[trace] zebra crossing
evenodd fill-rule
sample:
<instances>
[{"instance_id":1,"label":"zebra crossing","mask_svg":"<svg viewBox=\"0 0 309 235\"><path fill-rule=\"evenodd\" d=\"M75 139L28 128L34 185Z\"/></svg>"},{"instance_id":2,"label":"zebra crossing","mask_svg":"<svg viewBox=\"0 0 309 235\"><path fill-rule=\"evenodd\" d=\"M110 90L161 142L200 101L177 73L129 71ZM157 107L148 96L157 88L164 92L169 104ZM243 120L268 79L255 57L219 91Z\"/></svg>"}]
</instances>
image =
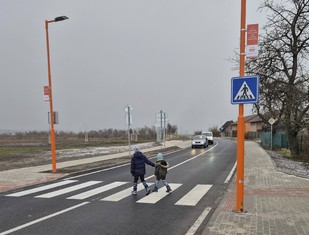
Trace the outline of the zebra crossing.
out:
<instances>
[{"instance_id":1,"label":"zebra crossing","mask_svg":"<svg viewBox=\"0 0 309 235\"><path fill-rule=\"evenodd\" d=\"M125 185L129 186L125 189L121 188L121 190L108 196L99 199L100 201L113 202L117 202L122 200L128 197L132 197L131 193L132 189L132 183L128 182L116 181L108 184L102 185L103 181L96 181L78 182L78 180L66 180L42 186L39 186L35 188L21 191L5 195L5 196L10 197L21 197L30 195L34 195L34 198L44 198L48 199L74 192L81 189L86 189L84 192L78 193L72 196L67 197L64 199L71 200L85 200L98 195L120 187ZM174 205L179 206L195 206L207 193L212 187L212 185L206 184L198 184L179 199ZM161 187L158 191L143 197L136 201L136 203L143 204L154 204L165 198L170 193L166 193L166 187ZM184 184L176 183L169 183L174 193L179 188ZM141 182L138 186L138 192L145 192L144 187ZM86 190L89 186L96 186L96 188ZM153 183L148 183L149 187L153 185ZM49 192L43 193L48 190Z\"/></svg>"}]
</instances>

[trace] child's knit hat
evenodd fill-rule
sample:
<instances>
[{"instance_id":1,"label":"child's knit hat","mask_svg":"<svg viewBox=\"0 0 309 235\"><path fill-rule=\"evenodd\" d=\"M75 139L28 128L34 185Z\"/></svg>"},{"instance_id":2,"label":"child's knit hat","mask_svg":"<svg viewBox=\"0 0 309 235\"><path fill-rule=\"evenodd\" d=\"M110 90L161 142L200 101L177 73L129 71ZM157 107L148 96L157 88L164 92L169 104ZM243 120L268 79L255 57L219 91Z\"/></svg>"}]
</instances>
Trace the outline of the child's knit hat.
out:
<instances>
[{"instance_id":1,"label":"child's knit hat","mask_svg":"<svg viewBox=\"0 0 309 235\"><path fill-rule=\"evenodd\" d=\"M134 146L134 151L137 152L141 152L140 147L137 145Z\"/></svg>"},{"instance_id":2,"label":"child's knit hat","mask_svg":"<svg viewBox=\"0 0 309 235\"><path fill-rule=\"evenodd\" d=\"M163 160L163 154L162 153L158 153L156 157L156 160L159 161Z\"/></svg>"}]
</instances>

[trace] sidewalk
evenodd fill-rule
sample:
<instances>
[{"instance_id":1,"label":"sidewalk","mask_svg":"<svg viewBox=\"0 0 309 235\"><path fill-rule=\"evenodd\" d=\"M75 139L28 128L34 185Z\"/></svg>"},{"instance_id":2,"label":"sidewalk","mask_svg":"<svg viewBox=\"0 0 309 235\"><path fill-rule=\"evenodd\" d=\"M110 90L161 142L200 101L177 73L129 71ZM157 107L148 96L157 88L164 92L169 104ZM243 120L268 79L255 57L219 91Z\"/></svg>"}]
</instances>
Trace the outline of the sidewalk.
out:
<instances>
[{"instance_id":1,"label":"sidewalk","mask_svg":"<svg viewBox=\"0 0 309 235\"><path fill-rule=\"evenodd\" d=\"M4 171L0 171L0 192L3 192L23 187L50 181L58 179L67 175L68 174L62 173L44 173L51 170L52 166L50 164L45 165L15 169ZM128 152L122 152L120 153L100 156L81 159L62 162L57 163L57 169L59 169L79 165L86 164L108 160L121 157L128 156ZM165 146L166 148L174 146L177 146L181 148L184 148L189 146L191 142L189 141L173 140L171 141L166 141ZM162 146L157 146L152 148L142 149L143 152L147 152L151 151L160 150Z\"/></svg>"},{"instance_id":2,"label":"sidewalk","mask_svg":"<svg viewBox=\"0 0 309 235\"><path fill-rule=\"evenodd\" d=\"M258 235L272 234L281 235L309 235L309 179L301 178L283 173L277 171L272 161L266 152L255 142L245 141L245 179L244 210L247 213L239 213L231 211L236 208L236 174L234 176L226 194L215 211L202 235L247 235L251 234Z\"/></svg>"}]
</instances>

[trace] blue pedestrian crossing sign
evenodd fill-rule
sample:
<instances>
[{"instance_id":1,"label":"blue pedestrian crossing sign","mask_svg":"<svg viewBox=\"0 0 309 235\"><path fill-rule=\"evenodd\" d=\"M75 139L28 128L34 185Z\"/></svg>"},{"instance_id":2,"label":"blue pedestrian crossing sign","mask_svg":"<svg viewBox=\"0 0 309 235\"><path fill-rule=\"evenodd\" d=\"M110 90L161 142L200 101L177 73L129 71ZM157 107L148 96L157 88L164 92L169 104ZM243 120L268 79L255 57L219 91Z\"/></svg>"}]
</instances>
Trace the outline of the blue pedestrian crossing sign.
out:
<instances>
[{"instance_id":1,"label":"blue pedestrian crossing sign","mask_svg":"<svg viewBox=\"0 0 309 235\"><path fill-rule=\"evenodd\" d=\"M233 77L231 80L231 88L232 86L231 93L231 104L236 104L257 103L259 98L259 77L257 76L250 76L246 77Z\"/></svg>"}]
</instances>

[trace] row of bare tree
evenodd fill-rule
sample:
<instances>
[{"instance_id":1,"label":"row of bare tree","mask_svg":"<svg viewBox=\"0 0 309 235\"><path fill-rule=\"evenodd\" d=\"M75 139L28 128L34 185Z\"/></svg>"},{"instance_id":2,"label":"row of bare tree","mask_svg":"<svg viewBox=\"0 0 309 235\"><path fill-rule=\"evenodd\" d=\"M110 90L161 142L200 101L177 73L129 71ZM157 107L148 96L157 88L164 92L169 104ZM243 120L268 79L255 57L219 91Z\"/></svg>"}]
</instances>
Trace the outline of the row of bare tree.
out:
<instances>
[{"instance_id":1,"label":"row of bare tree","mask_svg":"<svg viewBox=\"0 0 309 235\"><path fill-rule=\"evenodd\" d=\"M128 138L128 134L127 130L121 130L110 128L106 129L100 130L93 130L85 132L78 132L80 133L71 132L57 131L56 134L57 138L64 139L84 139L86 135L88 139L101 139L113 138L118 139L124 139L124 140ZM45 131L29 131L27 132L18 132L13 135L9 134L2 134L1 137L13 137L16 139L21 139L26 140L24 139L32 140L36 139L38 140L40 139L45 141L47 138L49 133ZM129 130L131 134L135 134L140 140L145 141L155 141L157 133L155 127L151 127L145 126L146 127ZM178 129L176 125L172 125L168 123L166 130L166 134L170 136L176 134Z\"/></svg>"}]
</instances>

